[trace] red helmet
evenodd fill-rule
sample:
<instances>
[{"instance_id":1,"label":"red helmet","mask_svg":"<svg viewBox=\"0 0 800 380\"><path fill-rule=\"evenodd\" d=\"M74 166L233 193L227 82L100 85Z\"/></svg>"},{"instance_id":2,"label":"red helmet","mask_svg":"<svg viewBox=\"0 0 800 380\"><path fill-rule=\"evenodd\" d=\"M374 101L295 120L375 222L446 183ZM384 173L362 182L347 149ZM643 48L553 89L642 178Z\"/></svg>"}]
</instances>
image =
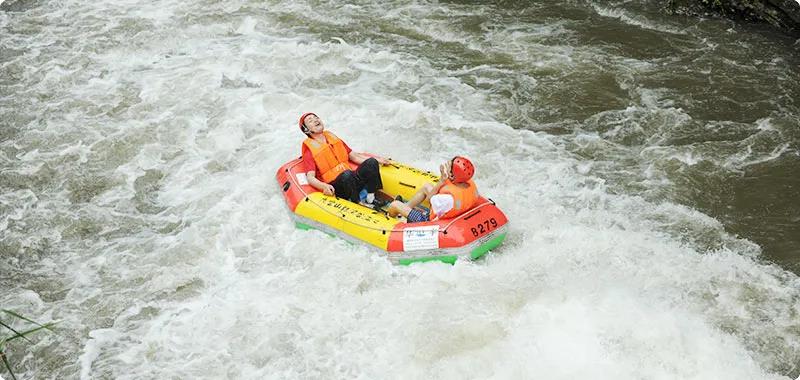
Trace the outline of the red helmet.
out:
<instances>
[{"instance_id":1,"label":"red helmet","mask_svg":"<svg viewBox=\"0 0 800 380\"><path fill-rule=\"evenodd\" d=\"M452 181L457 183L461 183L466 182L471 179L474 174L475 170L474 166L469 159L461 156L457 156L452 159L451 166Z\"/></svg>"},{"instance_id":2,"label":"red helmet","mask_svg":"<svg viewBox=\"0 0 800 380\"><path fill-rule=\"evenodd\" d=\"M303 133L308 133L308 128L304 125L304 121L306 117L310 115L314 115L317 116L315 113L311 112L307 112L303 114L302 114L300 118L299 119L299 123L298 123L300 128Z\"/></svg>"}]
</instances>

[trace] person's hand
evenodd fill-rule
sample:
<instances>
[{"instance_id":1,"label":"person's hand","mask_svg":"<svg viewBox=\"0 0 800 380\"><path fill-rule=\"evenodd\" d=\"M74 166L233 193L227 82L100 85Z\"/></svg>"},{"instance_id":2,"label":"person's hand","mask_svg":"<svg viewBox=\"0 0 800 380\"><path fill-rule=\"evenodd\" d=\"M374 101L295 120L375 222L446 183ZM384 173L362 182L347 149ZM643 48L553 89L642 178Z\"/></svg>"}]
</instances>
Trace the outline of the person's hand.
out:
<instances>
[{"instance_id":1,"label":"person's hand","mask_svg":"<svg viewBox=\"0 0 800 380\"><path fill-rule=\"evenodd\" d=\"M376 160L382 165L390 165L391 163L392 162L388 159L384 157L379 156L375 156Z\"/></svg>"},{"instance_id":2,"label":"person's hand","mask_svg":"<svg viewBox=\"0 0 800 380\"><path fill-rule=\"evenodd\" d=\"M329 184L323 184L323 194L326 195L331 196L335 194L335 190L333 186Z\"/></svg>"},{"instance_id":3,"label":"person's hand","mask_svg":"<svg viewBox=\"0 0 800 380\"><path fill-rule=\"evenodd\" d=\"M451 170L450 165L451 167L450 161L446 161L445 163L440 165L440 169L441 179L443 182L445 179L449 179Z\"/></svg>"}]
</instances>

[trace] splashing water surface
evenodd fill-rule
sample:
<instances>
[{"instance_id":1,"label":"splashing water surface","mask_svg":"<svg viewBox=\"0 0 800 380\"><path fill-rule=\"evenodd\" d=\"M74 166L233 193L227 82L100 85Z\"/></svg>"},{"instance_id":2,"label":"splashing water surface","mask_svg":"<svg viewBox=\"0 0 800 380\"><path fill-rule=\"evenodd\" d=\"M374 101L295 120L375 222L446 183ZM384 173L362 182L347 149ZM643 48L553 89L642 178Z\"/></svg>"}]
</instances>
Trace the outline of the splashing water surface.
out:
<instances>
[{"instance_id":1,"label":"splashing water surface","mask_svg":"<svg viewBox=\"0 0 800 380\"><path fill-rule=\"evenodd\" d=\"M715 20L687 20L663 16L650 6L617 1L548 4L395 1L388 3L293 2L86 2L64 1L4 1L0 13L0 190L0 304L41 320L62 319L58 333L39 335L31 347L13 347L9 353L21 375L33 378L133 379L150 378L496 378L786 379L800 376L800 281L797 274L800 139L798 45L766 30ZM478 188L504 209L512 222L506 243L480 262L394 267L369 248L294 228L274 179L276 167L298 155L302 136L294 123L301 112L313 110L354 149L382 153L428 170L457 153L474 158Z\"/></svg>"}]
</instances>

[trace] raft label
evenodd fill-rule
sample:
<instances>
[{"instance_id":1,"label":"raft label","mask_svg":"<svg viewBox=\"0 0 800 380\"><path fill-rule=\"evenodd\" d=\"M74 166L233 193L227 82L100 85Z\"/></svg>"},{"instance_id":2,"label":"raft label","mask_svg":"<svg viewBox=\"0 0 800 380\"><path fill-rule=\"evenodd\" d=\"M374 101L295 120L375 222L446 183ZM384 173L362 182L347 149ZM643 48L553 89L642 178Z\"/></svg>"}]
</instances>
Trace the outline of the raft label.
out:
<instances>
[{"instance_id":1,"label":"raft label","mask_svg":"<svg viewBox=\"0 0 800 380\"><path fill-rule=\"evenodd\" d=\"M297 173L296 176L297 181L301 186L305 185L309 185L306 174L304 173Z\"/></svg>"},{"instance_id":2,"label":"raft label","mask_svg":"<svg viewBox=\"0 0 800 380\"><path fill-rule=\"evenodd\" d=\"M439 228L438 224L433 226L428 226L405 228L403 231L403 250L408 251L422 250L439 249L439 238L438 240Z\"/></svg>"}]
</instances>

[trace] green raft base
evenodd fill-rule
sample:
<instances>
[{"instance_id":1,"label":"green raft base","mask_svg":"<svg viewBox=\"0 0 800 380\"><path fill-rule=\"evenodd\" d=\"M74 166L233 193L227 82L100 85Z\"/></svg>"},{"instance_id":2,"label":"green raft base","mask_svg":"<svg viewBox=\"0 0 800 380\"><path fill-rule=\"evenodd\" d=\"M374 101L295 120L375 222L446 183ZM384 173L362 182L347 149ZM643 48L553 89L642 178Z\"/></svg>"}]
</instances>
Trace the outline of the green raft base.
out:
<instances>
[{"instance_id":1,"label":"green raft base","mask_svg":"<svg viewBox=\"0 0 800 380\"><path fill-rule=\"evenodd\" d=\"M481 245L475 249L470 253L470 257L474 260L480 258L489 251L495 248L501 244L504 240L506 236L506 232L501 234Z\"/></svg>"},{"instance_id":2,"label":"green raft base","mask_svg":"<svg viewBox=\"0 0 800 380\"><path fill-rule=\"evenodd\" d=\"M503 233L477 247L470 252L470 259L475 260L485 255L486 253L500 245L504 240L507 233ZM452 265L456 262L458 257L455 255L443 255L441 256L433 256L417 258L400 258L398 262L401 265L409 265L414 263L418 263L434 261L438 261ZM316 228L301 222L296 222L296 228L303 230L312 230ZM325 232L329 235L335 237L335 235Z\"/></svg>"},{"instance_id":3,"label":"green raft base","mask_svg":"<svg viewBox=\"0 0 800 380\"><path fill-rule=\"evenodd\" d=\"M444 255L442 256L433 256L417 258L400 258L398 262L401 265L409 265L415 263L420 263L424 262L437 261L453 265L457 260L458 257L455 255Z\"/></svg>"},{"instance_id":4,"label":"green raft base","mask_svg":"<svg viewBox=\"0 0 800 380\"><path fill-rule=\"evenodd\" d=\"M300 222L296 222L296 226L298 229L305 230L312 230L315 229L311 226Z\"/></svg>"}]
</instances>

